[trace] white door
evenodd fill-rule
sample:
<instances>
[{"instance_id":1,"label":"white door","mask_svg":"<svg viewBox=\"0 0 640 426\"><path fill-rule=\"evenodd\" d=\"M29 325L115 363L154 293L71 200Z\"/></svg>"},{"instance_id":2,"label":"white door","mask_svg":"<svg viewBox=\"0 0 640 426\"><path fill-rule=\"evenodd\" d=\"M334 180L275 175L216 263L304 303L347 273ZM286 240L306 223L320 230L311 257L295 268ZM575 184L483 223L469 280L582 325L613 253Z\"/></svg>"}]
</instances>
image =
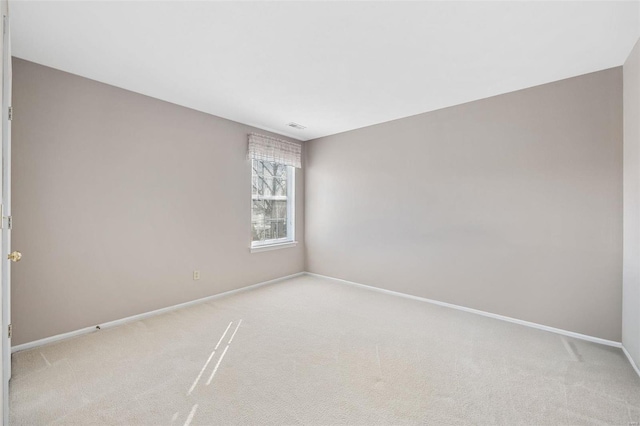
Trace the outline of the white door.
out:
<instances>
[{"instance_id":1,"label":"white door","mask_svg":"<svg viewBox=\"0 0 640 426\"><path fill-rule=\"evenodd\" d=\"M3 404L3 425L9 425L9 381L11 377L11 326L10 299L11 261L18 261L21 255L17 252L11 253L11 129L10 114L12 77L9 20L7 15L3 13L2 22L2 167L1 180L2 238L0 258L2 296L2 362L3 390L2 394Z\"/></svg>"}]
</instances>

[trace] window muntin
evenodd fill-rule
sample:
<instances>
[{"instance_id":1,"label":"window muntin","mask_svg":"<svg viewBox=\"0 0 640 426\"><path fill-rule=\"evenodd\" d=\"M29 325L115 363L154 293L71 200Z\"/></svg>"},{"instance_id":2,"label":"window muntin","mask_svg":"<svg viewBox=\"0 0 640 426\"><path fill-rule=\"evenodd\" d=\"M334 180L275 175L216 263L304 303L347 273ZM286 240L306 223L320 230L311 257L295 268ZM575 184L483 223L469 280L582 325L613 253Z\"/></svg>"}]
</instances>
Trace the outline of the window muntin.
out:
<instances>
[{"instance_id":1,"label":"window muntin","mask_svg":"<svg viewBox=\"0 0 640 426\"><path fill-rule=\"evenodd\" d=\"M294 237L294 168L279 163L252 159L252 191L251 224L252 239L251 246L255 247L292 242Z\"/></svg>"}]
</instances>

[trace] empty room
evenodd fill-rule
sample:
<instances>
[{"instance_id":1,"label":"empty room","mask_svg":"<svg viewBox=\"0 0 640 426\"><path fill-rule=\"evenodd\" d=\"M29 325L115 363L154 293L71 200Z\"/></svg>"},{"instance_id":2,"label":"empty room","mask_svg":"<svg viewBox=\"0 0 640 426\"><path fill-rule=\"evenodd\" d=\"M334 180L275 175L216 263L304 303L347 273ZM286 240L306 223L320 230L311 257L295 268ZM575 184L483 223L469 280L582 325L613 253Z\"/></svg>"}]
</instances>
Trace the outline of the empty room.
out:
<instances>
[{"instance_id":1,"label":"empty room","mask_svg":"<svg viewBox=\"0 0 640 426\"><path fill-rule=\"evenodd\" d=\"M0 314L2 425L622 425L640 426L640 1L186 1L1 0Z\"/></svg>"}]
</instances>

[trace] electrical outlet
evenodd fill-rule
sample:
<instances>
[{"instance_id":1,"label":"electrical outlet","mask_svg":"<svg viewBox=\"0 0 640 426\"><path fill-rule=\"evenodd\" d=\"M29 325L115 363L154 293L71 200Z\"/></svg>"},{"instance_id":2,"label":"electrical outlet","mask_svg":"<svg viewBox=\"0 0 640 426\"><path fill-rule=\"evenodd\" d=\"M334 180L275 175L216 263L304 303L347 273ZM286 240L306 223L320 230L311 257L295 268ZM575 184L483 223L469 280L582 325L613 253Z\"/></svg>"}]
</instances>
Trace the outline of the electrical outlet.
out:
<instances>
[{"instance_id":1,"label":"electrical outlet","mask_svg":"<svg viewBox=\"0 0 640 426\"><path fill-rule=\"evenodd\" d=\"M198 270L194 270L193 273L193 280L199 280L200 278L200 271Z\"/></svg>"}]
</instances>

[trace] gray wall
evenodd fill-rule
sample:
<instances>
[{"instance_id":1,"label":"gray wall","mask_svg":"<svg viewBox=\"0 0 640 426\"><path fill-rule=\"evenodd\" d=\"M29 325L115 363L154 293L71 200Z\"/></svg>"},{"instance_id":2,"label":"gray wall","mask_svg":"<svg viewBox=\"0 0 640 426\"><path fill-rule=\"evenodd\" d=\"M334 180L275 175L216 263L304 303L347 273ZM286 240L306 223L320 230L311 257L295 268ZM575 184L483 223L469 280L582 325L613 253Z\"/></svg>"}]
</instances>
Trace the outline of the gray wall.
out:
<instances>
[{"instance_id":1,"label":"gray wall","mask_svg":"<svg viewBox=\"0 0 640 426\"><path fill-rule=\"evenodd\" d=\"M622 68L616 68L307 142L306 195L307 271L317 273L423 297L430 298L615 341L621 341L622 226Z\"/></svg>"},{"instance_id":2,"label":"gray wall","mask_svg":"<svg viewBox=\"0 0 640 426\"><path fill-rule=\"evenodd\" d=\"M640 366L640 122L640 41L635 46L623 67L624 81L624 218L624 257L623 280L623 310L622 341L625 348L635 361L636 365Z\"/></svg>"},{"instance_id":3,"label":"gray wall","mask_svg":"<svg viewBox=\"0 0 640 426\"><path fill-rule=\"evenodd\" d=\"M14 345L175 304L299 272L304 270L304 172L297 170L297 247L251 254L249 250L250 234L250 166L246 159L246 135L256 129L25 61L14 60L13 183L14 248L23 252L25 258L13 268L13 301ZM201 270L201 281L192 281L192 270Z\"/></svg>"}]
</instances>

